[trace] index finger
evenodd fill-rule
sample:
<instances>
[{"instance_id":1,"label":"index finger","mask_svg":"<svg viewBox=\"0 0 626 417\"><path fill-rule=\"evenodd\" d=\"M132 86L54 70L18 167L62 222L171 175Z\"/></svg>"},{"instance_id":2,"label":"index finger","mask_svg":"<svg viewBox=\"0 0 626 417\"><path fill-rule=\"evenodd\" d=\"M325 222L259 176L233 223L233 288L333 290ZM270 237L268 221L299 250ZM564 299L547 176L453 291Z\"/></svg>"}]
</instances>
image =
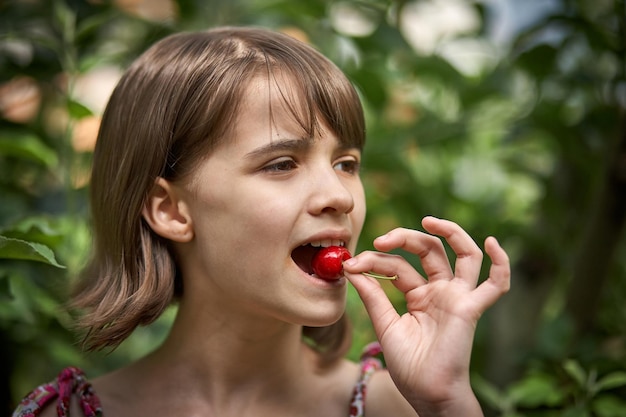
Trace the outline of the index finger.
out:
<instances>
[{"instance_id":1,"label":"index finger","mask_svg":"<svg viewBox=\"0 0 626 417\"><path fill-rule=\"evenodd\" d=\"M401 249L419 256L424 271L429 281L433 281L442 279L449 280L453 278L453 273L445 250L443 244L440 239L434 236L415 230L403 228L397 228L374 240L374 245L378 250L386 252L396 249Z\"/></svg>"}]
</instances>

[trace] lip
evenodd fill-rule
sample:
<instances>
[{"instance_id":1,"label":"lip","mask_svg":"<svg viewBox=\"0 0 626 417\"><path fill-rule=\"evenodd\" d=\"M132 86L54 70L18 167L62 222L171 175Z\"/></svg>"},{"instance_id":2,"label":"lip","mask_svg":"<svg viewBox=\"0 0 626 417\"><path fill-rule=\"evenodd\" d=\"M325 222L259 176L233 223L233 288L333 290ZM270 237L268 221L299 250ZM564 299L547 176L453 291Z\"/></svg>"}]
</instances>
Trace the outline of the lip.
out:
<instances>
[{"instance_id":1,"label":"lip","mask_svg":"<svg viewBox=\"0 0 626 417\"><path fill-rule=\"evenodd\" d=\"M306 280L310 282L314 285L319 288L331 289L336 288L340 288L345 286L347 282L347 277L343 276L335 280L325 280L318 277L314 275L311 275L307 273L294 264L298 271L303 275Z\"/></svg>"},{"instance_id":2,"label":"lip","mask_svg":"<svg viewBox=\"0 0 626 417\"><path fill-rule=\"evenodd\" d=\"M346 247L349 245L351 238L351 234L348 230L344 229L338 229L334 230L328 230L314 234L302 241L296 246L292 250L299 246L310 244L312 242L328 240L337 240L343 242Z\"/></svg>"}]
</instances>

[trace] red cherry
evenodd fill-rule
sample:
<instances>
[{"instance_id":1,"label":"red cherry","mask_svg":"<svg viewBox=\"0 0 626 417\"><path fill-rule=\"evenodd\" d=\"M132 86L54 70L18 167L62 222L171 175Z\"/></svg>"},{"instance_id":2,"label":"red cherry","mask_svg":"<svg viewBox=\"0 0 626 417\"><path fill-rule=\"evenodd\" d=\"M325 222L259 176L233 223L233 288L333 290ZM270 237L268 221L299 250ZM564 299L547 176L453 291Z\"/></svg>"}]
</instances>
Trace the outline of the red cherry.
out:
<instances>
[{"instance_id":1,"label":"red cherry","mask_svg":"<svg viewBox=\"0 0 626 417\"><path fill-rule=\"evenodd\" d=\"M350 253L346 248L338 246L331 246L320 249L313 258L311 264L313 272L320 278L326 280L335 280L340 278L343 274L343 267L342 262L352 257Z\"/></svg>"}]
</instances>

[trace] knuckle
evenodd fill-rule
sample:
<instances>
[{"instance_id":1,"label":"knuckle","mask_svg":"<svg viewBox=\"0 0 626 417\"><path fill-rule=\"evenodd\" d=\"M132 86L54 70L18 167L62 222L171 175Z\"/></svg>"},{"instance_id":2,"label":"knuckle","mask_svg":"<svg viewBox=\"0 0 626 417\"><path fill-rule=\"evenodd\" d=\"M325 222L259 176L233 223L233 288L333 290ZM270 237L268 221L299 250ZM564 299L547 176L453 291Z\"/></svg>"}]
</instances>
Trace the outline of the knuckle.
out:
<instances>
[{"instance_id":1,"label":"knuckle","mask_svg":"<svg viewBox=\"0 0 626 417\"><path fill-rule=\"evenodd\" d=\"M505 294L509 292L511 288L511 282L508 276L507 275L506 279L503 279L501 285L499 286L502 294Z\"/></svg>"}]
</instances>

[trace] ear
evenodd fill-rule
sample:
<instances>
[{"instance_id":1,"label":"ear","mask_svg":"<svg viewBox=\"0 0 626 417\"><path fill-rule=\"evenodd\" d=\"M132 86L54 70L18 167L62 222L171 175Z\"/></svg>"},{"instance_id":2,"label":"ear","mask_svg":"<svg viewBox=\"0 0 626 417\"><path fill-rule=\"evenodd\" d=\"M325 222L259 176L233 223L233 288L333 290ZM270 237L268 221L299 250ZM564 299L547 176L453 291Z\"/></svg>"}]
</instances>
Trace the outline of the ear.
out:
<instances>
[{"instance_id":1,"label":"ear","mask_svg":"<svg viewBox=\"0 0 626 417\"><path fill-rule=\"evenodd\" d=\"M192 220L187 206L184 201L180 199L176 187L163 178L158 177L152 189L149 194L142 210L142 215L145 220L153 231L164 238L177 242L189 242L194 236Z\"/></svg>"}]
</instances>

